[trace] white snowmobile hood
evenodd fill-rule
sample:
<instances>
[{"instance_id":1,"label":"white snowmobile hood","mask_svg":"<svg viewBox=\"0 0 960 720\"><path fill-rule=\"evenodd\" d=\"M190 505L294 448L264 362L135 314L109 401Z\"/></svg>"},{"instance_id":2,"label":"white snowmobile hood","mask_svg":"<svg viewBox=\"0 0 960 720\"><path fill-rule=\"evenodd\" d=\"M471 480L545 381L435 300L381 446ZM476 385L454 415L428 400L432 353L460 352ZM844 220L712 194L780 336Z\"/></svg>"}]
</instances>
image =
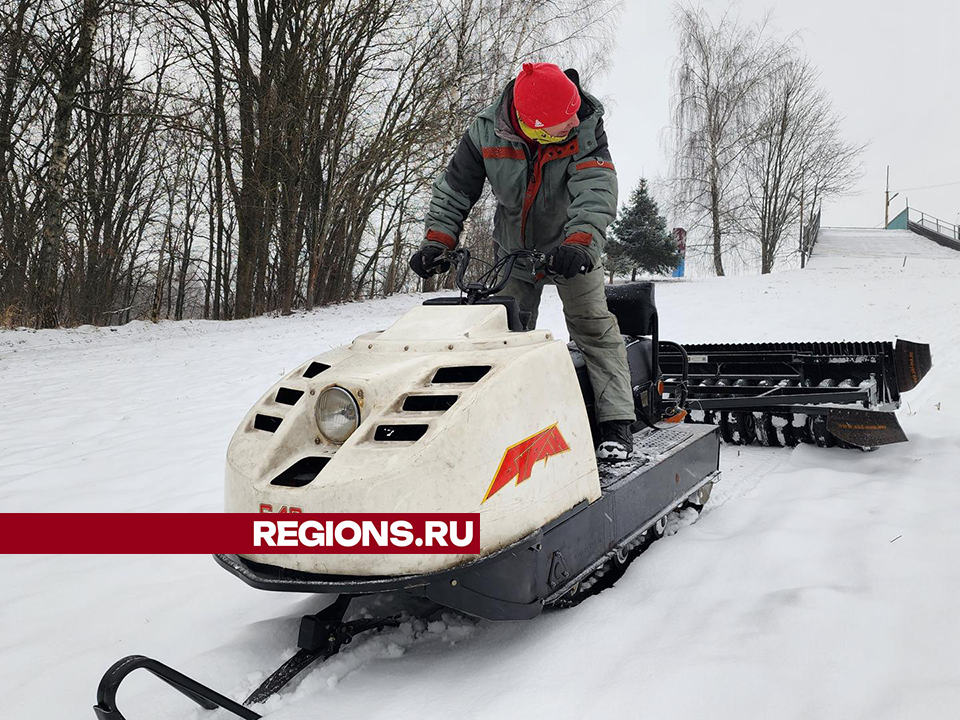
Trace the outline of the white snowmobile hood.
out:
<instances>
[{"instance_id":1,"label":"white snowmobile hood","mask_svg":"<svg viewBox=\"0 0 960 720\"><path fill-rule=\"evenodd\" d=\"M384 332L361 335L353 343L316 357L283 378L247 414L230 443L227 456L225 509L229 512L392 513L436 512L480 513L481 557L520 539L581 502L598 499L600 488L589 422L567 347L546 331L510 332L502 305L446 306L417 306ZM467 562L477 556L416 554L349 555L295 554L244 556L255 561L313 573L371 576L416 574L442 570ZM314 410L320 392L333 384L349 391L361 407L361 425L340 447L332 443L319 431ZM310 457L328 459L313 479L298 487L276 485L278 477L297 463ZM403 408L409 398L448 396L437 408L453 401L447 409L413 410ZM547 440L536 449L517 460L518 445L538 436ZM404 436L410 428L419 439L392 439ZM490 368L461 372L448 368Z\"/></svg>"}]
</instances>

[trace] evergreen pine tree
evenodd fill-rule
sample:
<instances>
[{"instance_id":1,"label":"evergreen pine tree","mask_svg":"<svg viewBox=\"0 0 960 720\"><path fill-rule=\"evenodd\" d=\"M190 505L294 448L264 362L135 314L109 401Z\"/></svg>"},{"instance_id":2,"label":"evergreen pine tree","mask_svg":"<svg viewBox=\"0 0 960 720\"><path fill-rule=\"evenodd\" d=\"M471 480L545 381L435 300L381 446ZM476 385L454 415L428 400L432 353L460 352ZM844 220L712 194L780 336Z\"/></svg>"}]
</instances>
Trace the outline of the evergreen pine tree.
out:
<instances>
[{"instance_id":1,"label":"evergreen pine tree","mask_svg":"<svg viewBox=\"0 0 960 720\"><path fill-rule=\"evenodd\" d=\"M658 206L648 192L645 179L641 179L632 192L628 204L621 208L616 219L610 226L612 236L607 245L607 269L612 272L631 270L634 280L638 270L651 274L668 274L679 265L680 259L676 245L671 235L667 230L665 218L659 214Z\"/></svg>"}]
</instances>

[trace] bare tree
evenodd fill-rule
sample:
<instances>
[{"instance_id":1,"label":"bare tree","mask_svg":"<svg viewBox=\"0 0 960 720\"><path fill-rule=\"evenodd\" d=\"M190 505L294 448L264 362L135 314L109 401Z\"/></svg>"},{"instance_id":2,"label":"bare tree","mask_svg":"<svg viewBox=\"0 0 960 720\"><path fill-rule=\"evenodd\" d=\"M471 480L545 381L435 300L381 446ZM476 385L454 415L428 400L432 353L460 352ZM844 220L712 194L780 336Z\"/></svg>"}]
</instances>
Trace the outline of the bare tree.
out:
<instances>
[{"instance_id":1,"label":"bare tree","mask_svg":"<svg viewBox=\"0 0 960 720\"><path fill-rule=\"evenodd\" d=\"M4 323L120 323L132 318L239 317L395 292L415 285L405 260L419 242L430 186L465 127L485 104L492 102L523 59L548 59L563 63L578 57L597 69L608 45L595 42L609 25L616 3L574 0L296 0L268 3L246 0L127 0L13 0L0 9L0 304ZM489 219L479 212L470 227L478 242L489 245Z\"/></svg>"},{"instance_id":2,"label":"bare tree","mask_svg":"<svg viewBox=\"0 0 960 720\"><path fill-rule=\"evenodd\" d=\"M673 163L672 187L678 212L689 218L688 225L707 226L710 236L709 250L716 275L724 275L725 234L739 223L744 200L740 183L740 170L746 150L755 132L754 104L752 99L762 85L784 62L788 46L772 39L767 20L757 23L744 23L728 9L716 23L702 7L677 5L674 18L679 48L673 71L672 125L670 138Z\"/></svg>"},{"instance_id":3,"label":"bare tree","mask_svg":"<svg viewBox=\"0 0 960 720\"><path fill-rule=\"evenodd\" d=\"M0 304L7 325L16 317L22 317L29 290L31 257L35 251L43 208L31 178L40 177L43 160L40 145L29 130L40 123L44 113L43 98L44 75L54 60L53 53L38 53L36 48L45 46L40 20L46 9L32 0L19 0L14 4L0 8L0 136Z\"/></svg>"},{"instance_id":4,"label":"bare tree","mask_svg":"<svg viewBox=\"0 0 960 720\"><path fill-rule=\"evenodd\" d=\"M66 50L57 72L54 121L50 141L49 165L44 184L46 193L43 227L37 265L36 296L38 300L37 326L45 328L57 327L59 323L59 293L58 272L61 242L63 237L63 188L67 170L69 141L78 88L90 69L92 59L94 35L104 9L104 0L83 0L73 28L77 37Z\"/></svg>"},{"instance_id":5,"label":"bare tree","mask_svg":"<svg viewBox=\"0 0 960 720\"><path fill-rule=\"evenodd\" d=\"M746 193L746 206L743 220L746 234L759 244L761 273L770 273L777 258L786 250L793 251L793 246L785 247L783 241L801 219L800 214L805 193L810 207L817 205L825 198L849 190L860 176L857 158L864 147L845 142L840 135L840 116L833 110L828 94L818 85L819 73L794 49L794 58L780 67L761 87L755 98L755 133L746 145L745 159L741 167Z\"/></svg>"}]
</instances>

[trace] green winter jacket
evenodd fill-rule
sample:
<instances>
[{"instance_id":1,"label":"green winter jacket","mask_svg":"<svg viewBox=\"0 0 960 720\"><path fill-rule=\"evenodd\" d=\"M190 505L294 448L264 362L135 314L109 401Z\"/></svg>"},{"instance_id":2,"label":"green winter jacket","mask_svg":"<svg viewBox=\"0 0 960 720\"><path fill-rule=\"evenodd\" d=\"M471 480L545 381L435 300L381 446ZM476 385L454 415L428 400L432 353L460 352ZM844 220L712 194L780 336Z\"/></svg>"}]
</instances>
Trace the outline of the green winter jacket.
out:
<instances>
[{"instance_id":1,"label":"green winter jacket","mask_svg":"<svg viewBox=\"0 0 960 720\"><path fill-rule=\"evenodd\" d=\"M581 89L576 71L566 70L580 92L579 126L561 143L539 146L533 153L526 142L517 135L510 117L514 82L507 85L498 102L483 110L463 136L445 171L434 181L432 198L426 220L426 245L452 248L456 246L466 218L481 194L484 181L488 179L497 201L493 237L502 253L524 248L547 252L565 242L580 244L588 251L594 268L599 268L607 227L615 218L618 194L617 178L608 148L602 121L603 108L598 100ZM513 275L533 280L540 270L529 263L518 263Z\"/></svg>"}]
</instances>

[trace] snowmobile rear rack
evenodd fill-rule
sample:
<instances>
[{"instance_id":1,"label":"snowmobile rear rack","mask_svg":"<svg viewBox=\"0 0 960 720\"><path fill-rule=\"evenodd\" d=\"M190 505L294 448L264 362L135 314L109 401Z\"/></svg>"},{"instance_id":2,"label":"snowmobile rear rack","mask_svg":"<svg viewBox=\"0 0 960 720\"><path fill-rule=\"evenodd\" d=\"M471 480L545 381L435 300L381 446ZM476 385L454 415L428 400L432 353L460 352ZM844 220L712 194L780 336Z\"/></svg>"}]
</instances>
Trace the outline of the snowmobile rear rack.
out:
<instances>
[{"instance_id":1,"label":"snowmobile rear rack","mask_svg":"<svg viewBox=\"0 0 960 720\"><path fill-rule=\"evenodd\" d=\"M131 672L142 668L159 678L205 709L212 710L220 708L244 720L257 720L262 716L250 709L250 705L261 703L279 691L305 669L318 660L326 661L361 633L399 625L401 617L367 618L343 622L343 618L354 595L343 594L327 607L315 614L304 616L301 620L298 639L299 650L256 688L241 705L191 678L154 659L140 655L125 656L108 669L101 680L97 693L97 705L93 707L98 720L126 720L117 706L116 697L119 686Z\"/></svg>"}]
</instances>

